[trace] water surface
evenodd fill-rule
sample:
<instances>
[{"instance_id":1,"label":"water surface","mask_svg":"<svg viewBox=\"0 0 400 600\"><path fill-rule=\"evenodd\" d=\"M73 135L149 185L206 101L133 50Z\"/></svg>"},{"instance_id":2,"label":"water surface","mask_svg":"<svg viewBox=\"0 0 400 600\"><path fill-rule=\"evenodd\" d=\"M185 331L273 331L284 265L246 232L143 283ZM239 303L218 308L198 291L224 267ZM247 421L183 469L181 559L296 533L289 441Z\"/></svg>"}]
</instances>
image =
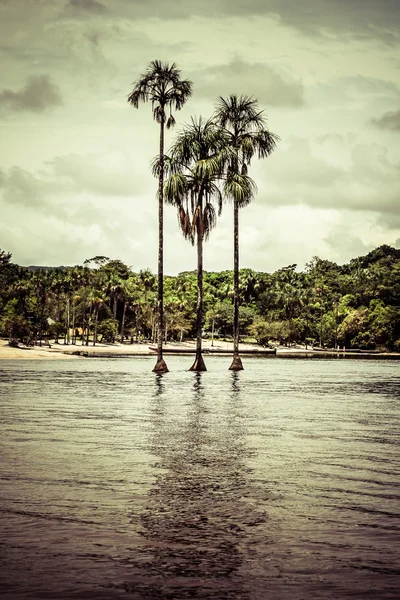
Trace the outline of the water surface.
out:
<instances>
[{"instance_id":1,"label":"water surface","mask_svg":"<svg viewBox=\"0 0 400 600\"><path fill-rule=\"evenodd\" d=\"M329 598L395 599L400 585L400 457L399 450L400 382L399 363L382 361L304 360L252 358L245 361L245 370L237 374L228 371L229 357L207 357L208 373L188 373L189 357L167 357L171 372L161 377L151 373L154 357L127 359L95 359L71 361L2 361L0 379L0 416L2 427L0 442L0 589L4 598L21 599L66 598L182 599L187 598L270 600Z\"/></svg>"}]
</instances>

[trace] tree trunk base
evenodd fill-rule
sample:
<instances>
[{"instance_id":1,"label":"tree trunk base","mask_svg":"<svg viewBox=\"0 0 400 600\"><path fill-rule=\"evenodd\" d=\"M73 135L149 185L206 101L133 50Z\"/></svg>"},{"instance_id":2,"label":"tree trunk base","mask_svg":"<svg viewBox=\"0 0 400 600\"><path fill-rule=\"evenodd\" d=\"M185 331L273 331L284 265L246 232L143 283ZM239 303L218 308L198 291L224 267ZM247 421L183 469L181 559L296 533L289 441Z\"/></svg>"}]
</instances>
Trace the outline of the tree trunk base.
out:
<instances>
[{"instance_id":1,"label":"tree trunk base","mask_svg":"<svg viewBox=\"0 0 400 600\"><path fill-rule=\"evenodd\" d=\"M207 369L203 358L201 352L197 354L196 355L196 356L194 364L190 367L189 371L193 371L202 372L207 371Z\"/></svg>"},{"instance_id":2,"label":"tree trunk base","mask_svg":"<svg viewBox=\"0 0 400 600\"><path fill-rule=\"evenodd\" d=\"M163 358L162 358L158 360L152 372L159 374L165 373L169 372L168 368Z\"/></svg>"},{"instance_id":3,"label":"tree trunk base","mask_svg":"<svg viewBox=\"0 0 400 600\"><path fill-rule=\"evenodd\" d=\"M229 370L235 371L239 371L244 369L242 363L240 356L239 357L238 355L233 357L233 360L230 367L229 366Z\"/></svg>"}]
</instances>

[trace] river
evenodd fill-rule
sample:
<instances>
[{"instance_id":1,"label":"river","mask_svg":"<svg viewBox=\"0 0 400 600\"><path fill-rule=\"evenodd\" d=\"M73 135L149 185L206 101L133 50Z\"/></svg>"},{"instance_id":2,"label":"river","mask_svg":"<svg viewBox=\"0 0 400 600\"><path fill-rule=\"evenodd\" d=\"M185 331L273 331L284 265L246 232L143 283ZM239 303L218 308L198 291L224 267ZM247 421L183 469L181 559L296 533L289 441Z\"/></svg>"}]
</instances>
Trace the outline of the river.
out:
<instances>
[{"instance_id":1,"label":"river","mask_svg":"<svg viewBox=\"0 0 400 600\"><path fill-rule=\"evenodd\" d=\"M400 370L398 361L246 358L244 372L228 372L229 357L207 357L208 373L188 373L189 357L168 357L169 374L159 377L150 372L155 358L2 361L0 376L0 566L0 594L6 599L174 599L291 600L363 598L376 600L397 598L400 585Z\"/></svg>"}]
</instances>

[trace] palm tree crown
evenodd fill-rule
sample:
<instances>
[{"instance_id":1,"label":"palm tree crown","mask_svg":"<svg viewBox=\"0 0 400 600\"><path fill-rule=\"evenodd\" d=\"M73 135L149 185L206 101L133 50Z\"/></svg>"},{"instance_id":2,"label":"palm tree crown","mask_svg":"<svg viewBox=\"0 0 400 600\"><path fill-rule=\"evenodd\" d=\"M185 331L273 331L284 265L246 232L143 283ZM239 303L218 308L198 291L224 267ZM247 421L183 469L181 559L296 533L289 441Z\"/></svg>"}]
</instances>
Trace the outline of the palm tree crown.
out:
<instances>
[{"instance_id":1,"label":"palm tree crown","mask_svg":"<svg viewBox=\"0 0 400 600\"><path fill-rule=\"evenodd\" d=\"M211 120L204 121L201 117L197 120L192 118L191 123L178 134L166 160L166 168L169 175L164 188L166 201L177 207L179 222L184 236L194 244L197 236L207 240L216 223L216 216L222 212L222 194L217 184L221 176L226 148L226 142L220 130ZM215 211L214 202L217 207Z\"/></svg>"},{"instance_id":2,"label":"palm tree crown","mask_svg":"<svg viewBox=\"0 0 400 600\"><path fill-rule=\"evenodd\" d=\"M239 353L239 230L238 217L239 209L249 204L255 195L256 189L254 181L248 177L248 166L255 154L260 158L265 158L273 151L279 138L268 130L265 114L258 109L258 104L256 98L245 96L239 96L232 94L226 99L220 97L214 114L214 120L222 129L229 142L231 157L226 163L224 183L224 196L233 201L234 207L234 325L233 329L234 347L234 358L230 369L239 371L243 368Z\"/></svg>"},{"instance_id":3,"label":"palm tree crown","mask_svg":"<svg viewBox=\"0 0 400 600\"><path fill-rule=\"evenodd\" d=\"M158 60L150 61L148 68L133 85L133 90L128 97L128 102L138 109L140 103L149 101L152 103L153 117L159 123L166 123L167 128L171 127L175 124L175 120L172 114L172 109L180 110L192 93L192 82L188 80L180 80L180 71L175 63L169 64ZM166 106L171 110L167 119Z\"/></svg>"},{"instance_id":4,"label":"palm tree crown","mask_svg":"<svg viewBox=\"0 0 400 600\"><path fill-rule=\"evenodd\" d=\"M268 157L275 148L279 137L267 130L267 121L263 111L259 111L257 101L254 97L238 96L234 94L225 99L220 96L214 115L214 120L223 130L229 142L231 150L231 159L227 166L227 175L224 190L226 196L237 201L240 208L246 206L254 197L256 190L255 182L248 180L248 185L243 187L238 184L247 173L252 159L256 154L259 159ZM247 190L247 194L243 193Z\"/></svg>"}]
</instances>

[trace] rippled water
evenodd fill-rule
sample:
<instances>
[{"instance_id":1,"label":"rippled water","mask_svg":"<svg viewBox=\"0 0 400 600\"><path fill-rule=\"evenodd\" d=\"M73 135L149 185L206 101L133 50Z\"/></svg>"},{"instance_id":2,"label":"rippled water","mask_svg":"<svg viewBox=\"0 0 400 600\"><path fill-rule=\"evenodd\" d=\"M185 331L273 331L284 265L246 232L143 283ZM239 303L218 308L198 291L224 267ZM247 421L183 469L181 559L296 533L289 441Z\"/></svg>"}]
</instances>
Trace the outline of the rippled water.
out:
<instances>
[{"instance_id":1,"label":"rippled water","mask_svg":"<svg viewBox=\"0 0 400 600\"><path fill-rule=\"evenodd\" d=\"M1 455L0 474L0 589L5 599L84 598L182 599L187 598L279 600L286 599L397 598L400 585L400 452L400 368L399 362L335 360L248 359L239 375L227 371L228 358L207 358L208 372L198 375L186 371L189 358L167 357L171 372L162 378L151 373L154 358L59 361L2 361L0 380Z\"/></svg>"}]
</instances>

